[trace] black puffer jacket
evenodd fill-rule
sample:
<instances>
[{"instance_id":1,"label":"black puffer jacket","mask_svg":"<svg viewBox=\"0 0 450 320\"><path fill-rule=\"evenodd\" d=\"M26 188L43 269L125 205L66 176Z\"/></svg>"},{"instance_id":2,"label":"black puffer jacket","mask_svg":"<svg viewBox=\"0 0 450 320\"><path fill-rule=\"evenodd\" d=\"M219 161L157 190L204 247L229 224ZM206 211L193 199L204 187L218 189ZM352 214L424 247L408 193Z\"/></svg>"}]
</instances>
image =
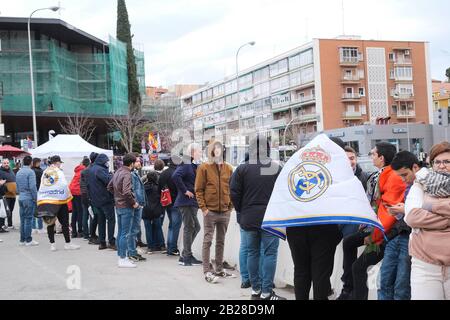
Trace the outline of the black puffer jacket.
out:
<instances>
[{"instance_id":1,"label":"black puffer jacket","mask_svg":"<svg viewBox=\"0 0 450 320\"><path fill-rule=\"evenodd\" d=\"M245 230L260 230L268 204L270 199L277 179L282 170L281 166L273 161L269 157L271 147L267 147L268 153L265 159L260 159L259 137L251 142L250 147L250 158L243 164L237 168L231 178L230 186L231 188L231 198L234 206L239 215L239 222L241 227Z\"/></svg>"},{"instance_id":2,"label":"black puffer jacket","mask_svg":"<svg viewBox=\"0 0 450 320\"><path fill-rule=\"evenodd\" d=\"M359 165L357 165L355 175L361 182L366 192L367 190L367 183L370 176L370 174L366 172L365 173Z\"/></svg>"},{"instance_id":3,"label":"black puffer jacket","mask_svg":"<svg viewBox=\"0 0 450 320\"><path fill-rule=\"evenodd\" d=\"M147 203L143 210L142 219L145 220L153 220L159 218L163 215L164 211L160 201L161 199L161 195L160 190L158 185L159 175L158 173L153 171L154 172L149 173L147 181L144 186L145 190Z\"/></svg>"}]
</instances>

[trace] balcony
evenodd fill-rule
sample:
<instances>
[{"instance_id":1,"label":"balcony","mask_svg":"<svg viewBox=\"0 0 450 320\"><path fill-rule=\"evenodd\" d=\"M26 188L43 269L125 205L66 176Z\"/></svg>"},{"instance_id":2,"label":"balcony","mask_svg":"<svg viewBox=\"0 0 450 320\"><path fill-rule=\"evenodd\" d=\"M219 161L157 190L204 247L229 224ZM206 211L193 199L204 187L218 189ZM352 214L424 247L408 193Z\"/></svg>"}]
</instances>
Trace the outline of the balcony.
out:
<instances>
[{"instance_id":1,"label":"balcony","mask_svg":"<svg viewBox=\"0 0 450 320\"><path fill-rule=\"evenodd\" d=\"M315 103L315 99L316 99L315 95L304 95L306 96L293 95L292 100L292 104L302 104Z\"/></svg>"},{"instance_id":2,"label":"balcony","mask_svg":"<svg viewBox=\"0 0 450 320\"><path fill-rule=\"evenodd\" d=\"M361 99L363 97L358 93L344 93L342 96L342 100L347 101L353 101Z\"/></svg>"},{"instance_id":3,"label":"balcony","mask_svg":"<svg viewBox=\"0 0 450 320\"><path fill-rule=\"evenodd\" d=\"M394 99L394 100L399 101L407 101L414 100L414 95L411 93L403 93L393 92L392 95Z\"/></svg>"},{"instance_id":4,"label":"balcony","mask_svg":"<svg viewBox=\"0 0 450 320\"><path fill-rule=\"evenodd\" d=\"M348 112L344 112L342 116L343 118L343 120L359 120L364 118L364 115L360 112L350 111L346 111Z\"/></svg>"},{"instance_id":5,"label":"balcony","mask_svg":"<svg viewBox=\"0 0 450 320\"><path fill-rule=\"evenodd\" d=\"M345 57L341 56L340 61L340 65L343 66L357 66L359 63L359 58L357 57Z\"/></svg>"},{"instance_id":6,"label":"balcony","mask_svg":"<svg viewBox=\"0 0 450 320\"><path fill-rule=\"evenodd\" d=\"M319 120L319 115L316 113L309 113L307 114L303 114L298 116L299 121L294 121L297 123L304 123L315 122Z\"/></svg>"},{"instance_id":7,"label":"balcony","mask_svg":"<svg viewBox=\"0 0 450 320\"><path fill-rule=\"evenodd\" d=\"M271 127L274 128L282 128L286 127L288 123L288 119L284 118L276 120L274 120L272 122Z\"/></svg>"},{"instance_id":8,"label":"balcony","mask_svg":"<svg viewBox=\"0 0 450 320\"><path fill-rule=\"evenodd\" d=\"M402 110L397 112L397 118L400 119L406 119L415 118L416 116L416 114L414 110L406 111L407 110Z\"/></svg>"},{"instance_id":9,"label":"balcony","mask_svg":"<svg viewBox=\"0 0 450 320\"><path fill-rule=\"evenodd\" d=\"M352 76L344 75L341 80L342 83L358 83L362 80L360 76L356 75L350 75Z\"/></svg>"},{"instance_id":10,"label":"balcony","mask_svg":"<svg viewBox=\"0 0 450 320\"><path fill-rule=\"evenodd\" d=\"M394 64L397 65L411 65L412 63L412 59L410 58L397 58L394 60Z\"/></svg>"}]
</instances>

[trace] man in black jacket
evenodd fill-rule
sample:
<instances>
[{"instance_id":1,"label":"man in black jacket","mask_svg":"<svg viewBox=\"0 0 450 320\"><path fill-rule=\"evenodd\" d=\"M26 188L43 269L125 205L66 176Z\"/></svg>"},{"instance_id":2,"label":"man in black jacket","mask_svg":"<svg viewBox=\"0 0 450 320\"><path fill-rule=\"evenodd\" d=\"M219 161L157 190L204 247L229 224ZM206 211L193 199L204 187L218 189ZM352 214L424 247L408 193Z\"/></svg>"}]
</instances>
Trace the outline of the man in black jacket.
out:
<instances>
[{"instance_id":1,"label":"man in black jacket","mask_svg":"<svg viewBox=\"0 0 450 320\"><path fill-rule=\"evenodd\" d=\"M286 300L276 295L273 290L273 284L276 270L279 242L279 238L264 231L261 228L265 213L277 179L281 171L281 166L270 159L270 146L265 137L259 135L250 142L249 158L246 162L238 167L232 176L230 185L232 202L236 210L240 215L240 226L244 230L243 234L248 244L248 268L252 290L252 300ZM262 247L264 254L262 258L263 262L263 270L259 270L261 249Z\"/></svg>"},{"instance_id":2,"label":"man in black jacket","mask_svg":"<svg viewBox=\"0 0 450 320\"><path fill-rule=\"evenodd\" d=\"M170 222L169 224L167 240L167 256L180 256L180 252L178 248L178 240L180 231L182 224L182 216L179 210L172 205L177 197L177 188L175 184L172 179L172 177L175 172L177 168L176 162L181 162L181 159L177 159L175 155L174 157L169 160L169 168L162 172L159 178L159 192L161 193L162 190L168 189L170 192L172 203L168 206L163 208L166 210Z\"/></svg>"},{"instance_id":3,"label":"man in black jacket","mask_svg":"<svg viewBox=\"0 0 450 320\"><path fill-rule=\"evenodd\" d=\"M34 171L36 178L36 183L37 191L39 191L41 183L41 179L43 174L43 171L40 166L41 164L41 159L37 158L34 158L32 164L32 168L30 168ZM33 218L33 231L36 233L44 233L43 222L42 218Z\"/></svg>"},{"instance_id":4,"label":"man in black jacket","mask_svg":"<svg viewBox=\"0 0 450 320\"><path fill-rule=\"evenodd\" d=\"M82 171L80 179L80 185L81 197L83 209L83 226L84 238L89 240L89 245L99 245L100 243L96 233L98 222L98 215L92 209L93 216L92 218L89 212L89 207L91 207L91 203L89 194L88 183L90 172L98 155L97 153L91 153L89 157L90 164Z\"/></svg>"},{"instance_id":5,"label":"man in black jacket","mask_svg":"<svg viewBox=\"0 0 450 320\"><path fill-rule=\"evenodd\" d=\"M89 195L94 212L96 212L98 217L98 228L100 245L99 246L99 250L104 250L108 248L110 249L117 250L114 237L116 221L115 219L114 200L112 193L108 192L107 187L112 178L112 174L109 170L109 160L108 156L104 154L100 154L96 159L93 166L89 169L88 180L87 179ZM106 228L108 232L108 247L106 243Z\"/></svg>"}]
</instances>

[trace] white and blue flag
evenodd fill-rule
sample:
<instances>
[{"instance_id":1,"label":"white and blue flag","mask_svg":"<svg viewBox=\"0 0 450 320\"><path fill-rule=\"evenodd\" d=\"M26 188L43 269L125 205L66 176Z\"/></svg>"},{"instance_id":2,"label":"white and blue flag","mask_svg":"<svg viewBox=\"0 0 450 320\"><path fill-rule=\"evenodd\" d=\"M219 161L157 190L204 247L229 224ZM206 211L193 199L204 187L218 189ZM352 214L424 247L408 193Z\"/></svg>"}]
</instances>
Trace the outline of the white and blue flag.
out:
<instances>
[{"instance_id":1,"label":"white and blue flag","mask_svg":"<svg viewBox=\"0 0 450 320\"><path fill-rule=\"evenodd\" d=\"M265 216L262 227L265 230L286 240L286 228L316 225L337 224L363 224L384 230L369 202L362 184L354 174L345 151L323 134L317 137L305 147L299 151L287 162L277 180Z\"/></svg>"}]
</instances>

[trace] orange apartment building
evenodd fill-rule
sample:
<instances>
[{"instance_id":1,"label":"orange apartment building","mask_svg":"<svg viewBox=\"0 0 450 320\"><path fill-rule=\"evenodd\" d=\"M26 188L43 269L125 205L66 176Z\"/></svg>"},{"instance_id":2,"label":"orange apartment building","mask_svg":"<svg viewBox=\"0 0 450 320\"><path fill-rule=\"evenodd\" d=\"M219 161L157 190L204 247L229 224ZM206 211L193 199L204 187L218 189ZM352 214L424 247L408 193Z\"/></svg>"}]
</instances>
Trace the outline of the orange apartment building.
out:
<instances>
[{"instance_id":1,"label":"orange apartment building","mask_svg":"<svg viewBox=\"0 0 450 320\"><path fill-rule=\"evenodd\" d=\"M229 145L233 145L256 132L264 134L273 141L282 136L289 125L297 128L296 132L303 136L311 136L319 132L365 125L388 124L431 124L433 120L432 94L428 43L424 42L362 40L358 37L341 37L334 39L316 39L311 42L240 72L238 93L236 74L208 85L182 97L182 107L185 126L193 131L195 141L205 144L213 138L220 136Z\"/></svg>"}]
</instances>

